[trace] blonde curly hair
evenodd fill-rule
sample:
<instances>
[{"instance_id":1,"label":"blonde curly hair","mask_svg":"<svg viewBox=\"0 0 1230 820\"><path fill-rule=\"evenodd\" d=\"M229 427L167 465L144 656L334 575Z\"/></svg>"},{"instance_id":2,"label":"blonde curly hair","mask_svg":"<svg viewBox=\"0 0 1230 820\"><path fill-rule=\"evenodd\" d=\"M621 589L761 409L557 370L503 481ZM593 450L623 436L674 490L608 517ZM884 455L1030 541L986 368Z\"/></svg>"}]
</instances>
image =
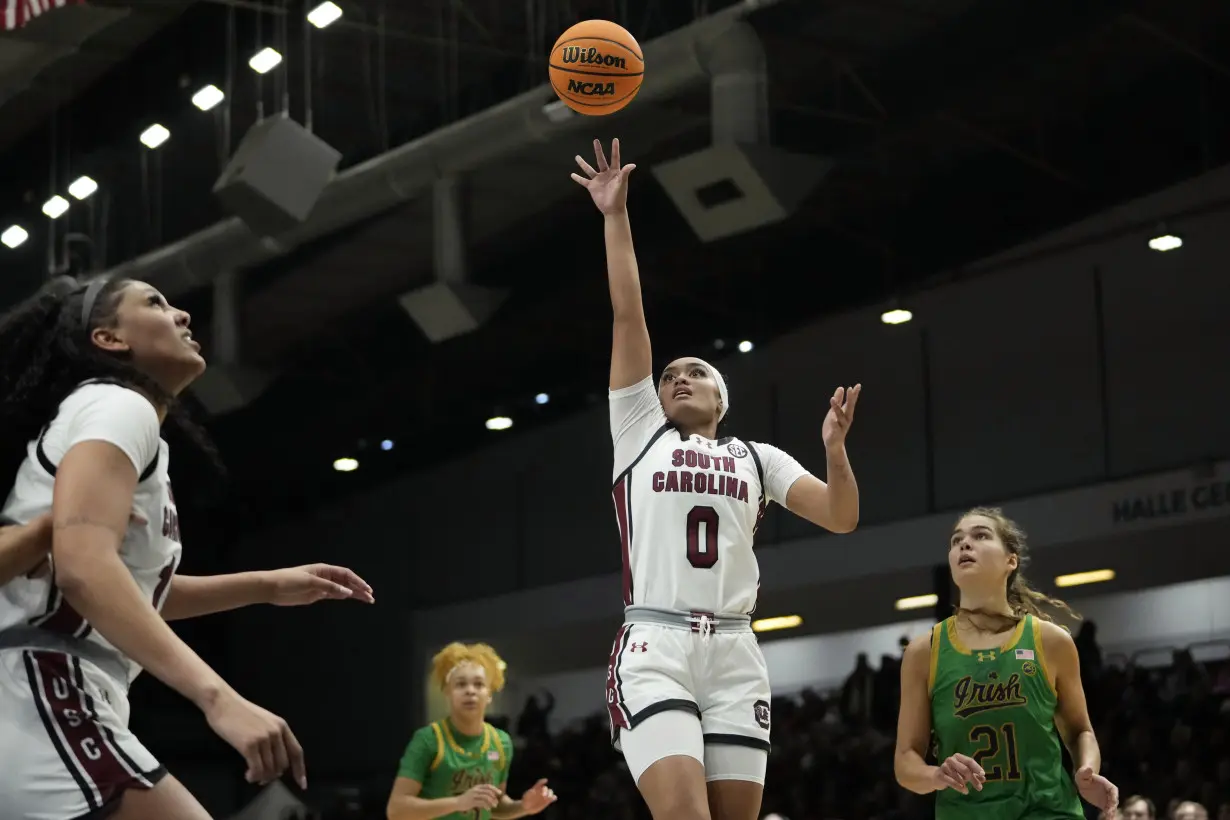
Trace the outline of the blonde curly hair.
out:
<instances>
[{"instance_id":1,"label":"blonde curly hair","mask_svg":"<svg viewBox=\"0 0 1230 820\"><path fill-rule=\"evenodd\" d=\"M484 643L465 644L460 642L452 642L435 655L432 662L432 674L434 682L443 691L447 686L449 675L460 663L473 663L483 668L486 674L489 689L493 692L498 692L505 686L504 662L492 647Z\"/></svg>"}]
</instances>

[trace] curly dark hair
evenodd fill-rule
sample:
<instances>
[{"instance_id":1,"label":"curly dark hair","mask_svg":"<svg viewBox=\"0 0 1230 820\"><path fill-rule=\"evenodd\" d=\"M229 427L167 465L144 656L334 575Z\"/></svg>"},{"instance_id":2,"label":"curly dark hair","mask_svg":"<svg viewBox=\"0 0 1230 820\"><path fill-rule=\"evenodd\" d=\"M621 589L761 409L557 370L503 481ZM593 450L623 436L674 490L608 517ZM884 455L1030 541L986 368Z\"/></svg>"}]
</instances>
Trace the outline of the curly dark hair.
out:
<instances>
[{"instance_id":1,"label":"curly dark hair","mask_svg":"<svg viewBox=\"0 0 1230 820\"><path fill-rule=\"evenodd\" d=\"M210 462L221 468L217 452L202 429L188 417L175 397L148 375L136 368L127 356L106 352L89 341L91 330L113 326L124 288L131 280L116 278L103 281L83 282L71 277L58 277L45 284L39 291L0 318L0 441L0 476L10 485L26 453L26 447L57 414L60 403L84 381L97 380L118 384L141 392L157 404L166 407L168 421L204 452Z\"/></svg>"}]
</instances>

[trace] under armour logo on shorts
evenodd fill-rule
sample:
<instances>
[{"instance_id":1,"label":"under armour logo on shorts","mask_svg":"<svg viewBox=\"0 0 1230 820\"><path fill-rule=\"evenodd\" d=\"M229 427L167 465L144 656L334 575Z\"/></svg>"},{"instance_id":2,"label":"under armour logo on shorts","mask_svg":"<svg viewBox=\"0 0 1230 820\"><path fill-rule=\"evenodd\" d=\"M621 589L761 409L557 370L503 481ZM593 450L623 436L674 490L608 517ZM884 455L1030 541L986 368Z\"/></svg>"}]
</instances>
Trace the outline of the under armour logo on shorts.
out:
<instances>
[{"instance_id":1,"label":"under armour logo on shorts","mask_svg":"<svg viewBox=\"0 0 1230 820\"><path fill-rule=\"evenodd\" d=\"M646 652L648 646L647 642L642 642L638 643L629 643L629 651L634 652Z\"/></svg>"}]
</instances>

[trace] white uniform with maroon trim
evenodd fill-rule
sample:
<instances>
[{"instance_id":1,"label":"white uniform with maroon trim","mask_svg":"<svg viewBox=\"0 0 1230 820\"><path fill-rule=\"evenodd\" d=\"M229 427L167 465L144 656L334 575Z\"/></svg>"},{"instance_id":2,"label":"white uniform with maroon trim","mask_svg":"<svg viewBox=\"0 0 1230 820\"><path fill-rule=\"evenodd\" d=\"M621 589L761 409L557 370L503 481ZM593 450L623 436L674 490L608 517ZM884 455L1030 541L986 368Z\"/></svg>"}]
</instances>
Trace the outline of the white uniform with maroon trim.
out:
<instances>
[{"instance_id":1,"label":"white uniform with maroon trim","mask_svg":"<svg viewBox=\"0 0 1230 820\"><path fill-rule=\"evenodd\" d=\"M699 716L705 745L729 744L767 750L769 745L770 693L767 670L750 623L759 585L759 570L753 550L754 534L768 501L784 502L791 484L808 472L786 453L769 445L730 439L683 438L666 420L652 377L609 394L615 458L613 495L622 544L625 623L617 635L608 668L607 703L615 743L651 716L678 710Z\"/></svg>"},{"instance_id":2,"label":"white uniform with maroon trim","mask_svg":"<svg viewBox=\"0 0 1230 820\"><path fill-rule=\"evenodd\" d=\"M54 584L54 566L37 577L20 577L0 588L0 749L6 750L0 772L0 820L62 820L103 817L116 808L125 788L151 788L166 772L129 730L128 687L142 670L88 625L64 599ZM55 467L74 444L90 440L109 441L130 458L140 477L134 496L134 516L118 554L145 595L160 610L181 555L178 520L168 474L168 447L160 437L158 416L149 401L134 391L115 384L85 383L65 399L41 439L32 442L3 509L3 519L22 524L51 508Z\"/></svg>"}]
</instances>

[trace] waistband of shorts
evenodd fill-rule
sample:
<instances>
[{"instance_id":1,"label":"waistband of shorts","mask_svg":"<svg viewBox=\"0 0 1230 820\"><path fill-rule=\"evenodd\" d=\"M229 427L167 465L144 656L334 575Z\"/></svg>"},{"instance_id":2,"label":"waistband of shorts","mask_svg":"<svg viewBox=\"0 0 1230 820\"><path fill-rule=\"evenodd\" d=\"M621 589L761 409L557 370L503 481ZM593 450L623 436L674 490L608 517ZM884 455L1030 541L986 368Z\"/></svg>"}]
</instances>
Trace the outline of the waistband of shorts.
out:
<instances>
[{"instance_id":1,"label":"waistband of shorts","mask_svg":"<svg viewBox=\"0 0 1230 820\"><path fill-rule=\"evenodd\" d=\"M24 649L59 652L77 657L98 667L124 689L128 688L128 667L123 658L117 653L95 643L70 636L63 635L33 626L19 625L0 630L0 649Z\"/></svg>"},{"instance_id":2,"label":"waistband of shorts","mask_svg":"<svg viewBox=\"0 0 1230 820\"><path fill-rule=\"evenodd\" d=\"M714 633L728 633L751 632L750 616L742 614L719 614L703 612L693 612L653 607L634 605L625 608L624 624L651 624L697 632L708 631Z\"/></svg>"}]
</instances>

